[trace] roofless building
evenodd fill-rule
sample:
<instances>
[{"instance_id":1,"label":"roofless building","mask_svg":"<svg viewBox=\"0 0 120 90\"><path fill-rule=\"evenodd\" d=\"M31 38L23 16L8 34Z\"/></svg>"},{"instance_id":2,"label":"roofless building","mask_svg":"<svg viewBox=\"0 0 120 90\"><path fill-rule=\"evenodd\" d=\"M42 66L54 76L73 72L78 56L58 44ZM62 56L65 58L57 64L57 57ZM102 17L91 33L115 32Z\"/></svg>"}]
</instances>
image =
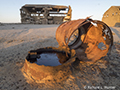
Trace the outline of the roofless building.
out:
<instances>
[{"instance_id":1,"label":"roofless building","mask_svg":"<svg viewBox=\"0 0 120 90\"><path fill-rule=\"evenodd\" d=\"M35 4L27 4L23 6L22 6L20 10L21 19L21 23L27 23L42 24L61 24L62 22L69 21L71 20L72 10L70 6L54 5L46 5L42 4L44 5L38 4L39 5Z\"/></svg>"}]
</instances>

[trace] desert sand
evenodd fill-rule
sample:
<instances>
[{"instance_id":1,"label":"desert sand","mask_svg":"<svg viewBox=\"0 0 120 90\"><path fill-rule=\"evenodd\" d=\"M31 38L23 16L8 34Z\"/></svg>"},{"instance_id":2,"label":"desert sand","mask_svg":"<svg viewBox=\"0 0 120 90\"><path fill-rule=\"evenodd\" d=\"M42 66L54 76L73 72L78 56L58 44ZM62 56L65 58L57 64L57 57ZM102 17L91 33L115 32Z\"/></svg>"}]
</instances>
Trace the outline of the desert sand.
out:
<instances>
[{"instance_id":1,"label":"desert sand","mask_svg":"<svg viewBox=\"0 0 120 90\"><path fill-rule=\"evenodd\" d=\"M61 82L51 82L53 81L38 84L34 82L27 82L26 78L22 74L21 70L24 64L25 59L28 53L28 51L41 48L50 46L54 47L58 47L58 44L55 38L55 34L56 30L59 25L43 25L23 24L1 24L0 27L0 90L85 90L96 90L100 89L105 90L120 90L120 27L111 27L113 34L114 39L114 43L113 48L111 52L111 55L105 57L99 60L95 63L90 65L86 63L84 63L80 61L75 61L73 64L72 70L72 74L65 80Z\"/></svg>"}]
</instances>

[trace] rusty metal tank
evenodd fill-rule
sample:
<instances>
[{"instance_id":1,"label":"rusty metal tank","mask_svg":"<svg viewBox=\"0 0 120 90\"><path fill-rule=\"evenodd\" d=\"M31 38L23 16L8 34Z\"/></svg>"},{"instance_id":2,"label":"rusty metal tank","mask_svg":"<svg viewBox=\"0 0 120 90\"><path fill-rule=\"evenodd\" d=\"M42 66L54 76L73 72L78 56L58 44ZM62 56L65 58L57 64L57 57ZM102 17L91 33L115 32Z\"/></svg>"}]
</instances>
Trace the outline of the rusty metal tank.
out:
<instances>
[{"instance_id":1,"label":"rusty metal tank","mask_svg":"<svg viewBox=\"0 0 120 90\"><path fill-rule=\"evenodd\" d=\"M56 39L59 44L60 47L64 47L68 48L73 49L76 51L76 55L78 59L86 62L93 63L102 57L104 57L108 52L111 48L111 47L113 44L113 38L112 33L110 29L104 22L96 20L93 20L88 17L89 18L84 19L72 20L74 21L66 22L64 23L59 26L56 32Z\"/></svg>"},{"instance_id":2,"label":"rusty metal tank","mask_svg":"<svg viewBox=\"0 0 120 90\"><path fill-rule=\"evenodd\" d=\"M60 82L68 78L70 74L72 74L71 68L70 64L72 64L70 63L76 60L71 57L74 57L75 54L74 49L71 53L70 51L65 49L66 48L46 47L45 48L41 48L36 50L33 50L29 51L27 57L26 57L24 65L22 69L23 74L26 78L29 84L29 80L31 83L31 81L35 81L37 83L41 83L53 81L54 82ZM67 57L66 55L67 53Z\"/></svg>"}]
</instances>

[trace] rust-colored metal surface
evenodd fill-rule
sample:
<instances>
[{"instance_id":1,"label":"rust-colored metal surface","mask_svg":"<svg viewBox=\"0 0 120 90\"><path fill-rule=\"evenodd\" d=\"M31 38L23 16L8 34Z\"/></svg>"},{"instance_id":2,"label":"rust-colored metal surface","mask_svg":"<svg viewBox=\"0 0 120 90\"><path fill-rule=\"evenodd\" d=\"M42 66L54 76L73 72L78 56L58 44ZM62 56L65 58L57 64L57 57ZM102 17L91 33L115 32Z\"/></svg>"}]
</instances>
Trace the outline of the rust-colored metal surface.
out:
<instances>
[{"instance_id":1,"label":"rust-colored metal surface","mask_svg":"<svg viewBox=\"0 0 120 90\"><path fill-rule=\"evenodd\" d=\"M80 61L81 60L82 60L92 63L101 58L102 57L104 57L108 52L113 44L113 38L112 33L109 27L104 23L100 21L94 20L87 18L85 19L81 19L68 22L61 24L58 28L56 32L56 39L59 44L60 47L66 46L64 47L68 48L73 49L76 51L76 55Z\"/></svg>"},{"instance_id":2,"label":"rust-colored metal surface","mask_svg":"<svg viewBox=\"0 0 120 90\"><path fill-rule=\"evenodd\" d=\"M35 50L33 50L29 51L29 52L25 60L24 67L23 65L22 71L24 76L29 80L29 79L38 83L41 83L51 81L51 80L56 82L60 82L66 79L67 79L68 76L72 73L70 65L72 63L68 61L67 60L68 57L64 57L63 55L64 51L66 54L66 51L68 55L69 53L69 58L74 56L75 55L74 50L71 54L68 49L68 51L64 50L64 48L63 48L47 47L46 48L42 48ZM38 65L37 61L39 58L43 58L38 56L40 56L40 54L47 53L56 53L54 52L58 53L58 52L61 54L57 55L59 59L62 59L59 62L62 64L60 65L56 65L54 66L54 63L55 64L53 60L50 60L50 58L48 58L49 63L52 62L53 64L52 64L53 66L49 65L51 64L47 65L41 63L41 65ZM53 59L57 60L57 59L53 57ZM44 56L47 57L49 56ZM74 59L73 61L75 61ZM47 61L46 63L48 63Z\"/></svg>"}]
</instances>

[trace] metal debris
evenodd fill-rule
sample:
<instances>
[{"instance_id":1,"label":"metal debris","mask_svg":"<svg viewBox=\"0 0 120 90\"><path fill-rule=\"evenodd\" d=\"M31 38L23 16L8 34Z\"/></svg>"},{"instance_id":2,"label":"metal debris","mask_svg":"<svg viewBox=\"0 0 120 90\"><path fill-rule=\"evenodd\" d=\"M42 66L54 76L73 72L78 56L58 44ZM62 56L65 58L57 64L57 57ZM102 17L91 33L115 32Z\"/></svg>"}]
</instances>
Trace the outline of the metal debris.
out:
<instances>
[{"instance_id":1,"label":"metal debris","mask_svg":"<svg viewBox=\"0 0 120 90\"><path fill-rule=\"evenodd\" d=\"M96 20L93 20L88 17L89 18L83 19L75 20L67 22L64 23L59 26L56 32L56 39L59 44L60 48L61 47L65 46L67 48L74 49L76 51L76 55L79 60L82 60L92 63L101 58L102 57L104 57L108 52L111 48L111 47L113 44L113 38L112 33L110 29L104 22Z\"/></svg>"}]
</instances>

